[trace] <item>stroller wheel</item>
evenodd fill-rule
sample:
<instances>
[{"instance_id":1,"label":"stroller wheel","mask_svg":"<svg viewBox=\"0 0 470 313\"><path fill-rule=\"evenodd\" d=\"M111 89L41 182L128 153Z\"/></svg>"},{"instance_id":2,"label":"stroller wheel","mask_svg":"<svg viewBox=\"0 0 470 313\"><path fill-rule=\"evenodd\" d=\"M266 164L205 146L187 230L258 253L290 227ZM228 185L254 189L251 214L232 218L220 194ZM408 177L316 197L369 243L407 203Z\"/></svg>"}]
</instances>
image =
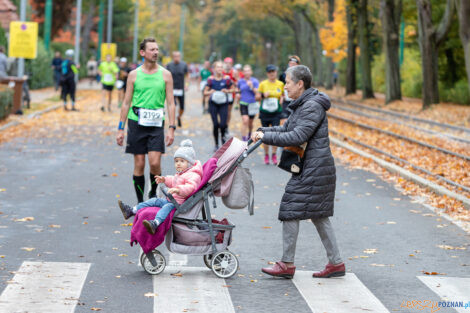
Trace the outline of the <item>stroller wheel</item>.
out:
<instances>
[{"instance_id":1,"label":"stroller wheel","mask_svg":"<svg viewBox=\"0 0 470 313\"><path fill-rule=\"evenodd\" d=\"M204 264L210 269L212 269L211 262L212 258L212 254L207 254L209 255L205 255L203 256Z\"/></svg>"},{"instance_id":2,"label":"stroller wheel","mask_svg":"<svg viewBox=\"0 0 470 313\"><path fill-rule=\"evenodd\" d=\"M165 269L166 265L166 260L164 256L157 250L156 249L152 251L152 253L156 263L156 266L153 265L151 261L145 253L142 253L140 260L142 266L147 273L153 275L157 275L159 274Z\"/></svg>"},{"instance_id":3,"label":"stroller wheel","mask_svg":"<svg viewBox=\"0 0 470 313\"><path fill-rule=\"evenodd\" d=\"M221 278L228 278L232 276L237 272L239 264L238 260L235 255L231 252L227 250L216 253L211 260L211 269L215 275Z\"/></svg>"}]
</instances>

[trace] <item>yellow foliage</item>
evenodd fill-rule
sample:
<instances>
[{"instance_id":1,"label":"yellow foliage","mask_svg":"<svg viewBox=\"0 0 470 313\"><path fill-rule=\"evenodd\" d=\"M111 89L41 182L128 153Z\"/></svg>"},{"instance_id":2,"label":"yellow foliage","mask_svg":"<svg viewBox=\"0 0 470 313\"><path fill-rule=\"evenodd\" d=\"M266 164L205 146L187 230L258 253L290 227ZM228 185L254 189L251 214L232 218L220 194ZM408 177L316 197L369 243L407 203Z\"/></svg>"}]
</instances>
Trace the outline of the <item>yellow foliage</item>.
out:
<instances>
[{"instance_id":1,"label":"yellow foliage","mask_svg":"<svg viewBox=\"0 0 470 313\"><path fill-rule=\"evenodd\" d=\"M345 0L337 0L335 4L334 18L332 22L327 22L324 28L320 29L320 40L322 44L323 48L326 52L326 56L330 57L334 62L338 62L347 56L347 34L346 11L346 5Z\"/></svg>"}]
</instances>

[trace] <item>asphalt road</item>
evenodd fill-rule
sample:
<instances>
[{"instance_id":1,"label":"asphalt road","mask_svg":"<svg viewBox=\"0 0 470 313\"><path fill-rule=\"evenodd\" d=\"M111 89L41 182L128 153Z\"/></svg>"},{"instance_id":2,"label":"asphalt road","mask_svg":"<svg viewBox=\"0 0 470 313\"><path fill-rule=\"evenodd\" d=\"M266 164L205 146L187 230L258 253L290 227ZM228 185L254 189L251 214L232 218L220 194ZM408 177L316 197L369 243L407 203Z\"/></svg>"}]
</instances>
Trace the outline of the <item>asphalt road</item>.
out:
<instances>
[{"instance_id":1,"label":"asphalt road","mask_svg":"<svg viewBox=\"0 0 470 313\"><path fill-rule=\"evenodd\" d=\"M226 217L236 225L230 250L239 256L240 267L236 276L226 280L217 279L205 268L201 257L170 255L162 245L161 250L173 265L154 278L138 267L139 247L129 246L130 227L120 225L125 223L116 204L118 198L131 203L136 200L131 182L133 159L115 144L114 133L118 120L116 111L116 125L88 125L96 134L83 136L79 126L68 126L64 120L56 136L41 138L17 138L0 146L0 312L148 312L204 312L210 308L210 312L417 312L417 307L402 307L404 301L423 300L440 301L442 297L450 301L470 301L470 236L461 229L405 196L373 174L360 170L351 170L337 163L337 186L335 214L332 219L341 253L347 267L348 277L328 280L313 280L308 272L322 269L328 260L314 227L309 221L302 222L297 247L296 264L298 272L296 280L274 279L261 273L260 268L282 257L281 224L277 219L278 207L288 175L272 165L264 166L261 153L255 153L243 164L252 171L255 183L255 215L250 217L246 210L228 210L219 204L215 213L217 217ZM191 90L185 127L177 131L176 143L187 137L193 140L199 159L205 161L210 157L213 147L210 128L210 117L202 114L195 87ZM163 157L163 174L171 174L173 170L172 157L175 146ZM441 308L438 312L458 312L454 309ZM32 297L24 296L25 289L31 291ZM24 269L38 268L26 275ZM239 111L233 111L234 119L238 120ZM176 309L170 306L171 302L181 305ZM435 272L441 275L427 275L423 272ZM169 276L179 271L182 276ZM239 135L233 125L231 132Z\"/></svg>"}]
</instances>

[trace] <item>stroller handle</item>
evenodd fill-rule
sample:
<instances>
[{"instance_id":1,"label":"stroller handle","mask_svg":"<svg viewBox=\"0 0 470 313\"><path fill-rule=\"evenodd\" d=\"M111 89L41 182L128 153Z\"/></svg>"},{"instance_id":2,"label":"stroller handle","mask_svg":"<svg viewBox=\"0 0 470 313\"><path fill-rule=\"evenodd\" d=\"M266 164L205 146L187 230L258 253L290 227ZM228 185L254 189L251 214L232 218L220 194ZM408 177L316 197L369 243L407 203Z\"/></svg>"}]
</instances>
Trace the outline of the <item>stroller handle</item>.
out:
<instances>
[{"instance_id":1,"label":"stroller handle","mask_svg":"<svg viewBox=\"0 0 470 313\"><path fill-rule=\"evenodd\" d=\"M253 146L253 140L251 139L249 139L247 143L247 146L248 148L246 152L246 156L250 154L259 147L262 143L261 139L260 141L259 139Z\"/></svg>"}]
</instances>

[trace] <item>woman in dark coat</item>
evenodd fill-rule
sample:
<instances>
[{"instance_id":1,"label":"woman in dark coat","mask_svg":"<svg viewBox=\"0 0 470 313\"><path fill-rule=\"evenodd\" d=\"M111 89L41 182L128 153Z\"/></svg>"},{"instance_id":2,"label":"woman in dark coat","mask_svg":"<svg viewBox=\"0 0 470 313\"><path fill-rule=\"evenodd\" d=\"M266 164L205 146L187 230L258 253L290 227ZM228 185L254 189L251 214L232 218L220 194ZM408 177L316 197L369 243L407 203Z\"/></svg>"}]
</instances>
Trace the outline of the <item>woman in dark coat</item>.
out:
<instances>
[{"instance_id":1,"label":"woman in dark coat","mask_svg":"<svg viewBox=\"0 0 470 313\"><path fill-rule=\"evenodd\" d=\"M283 258L272 267L261 269L264 273L274 276L292 278L295 272L294 259L300 220L311 219L319 234L326 251L329 262L323 271L314 273L313 277L336 277L345 275L345 266L341 259L332 226L329 217L333 215L336 175L334 160L329 145L327 111L331 105L328 96L311 87L312 77L310 70L306 66L300 65L289 68L286 72L286 89L290 98L294 99L289 106L292 114L283 126L262 128L251 136L254 141L261 140L265 144L284 147L291 146L300 146L307 143L304 155L303 171L299 174L293 174L286 187L279 210L279 218L283 223Z\"/></svg>"}]
</instances>

